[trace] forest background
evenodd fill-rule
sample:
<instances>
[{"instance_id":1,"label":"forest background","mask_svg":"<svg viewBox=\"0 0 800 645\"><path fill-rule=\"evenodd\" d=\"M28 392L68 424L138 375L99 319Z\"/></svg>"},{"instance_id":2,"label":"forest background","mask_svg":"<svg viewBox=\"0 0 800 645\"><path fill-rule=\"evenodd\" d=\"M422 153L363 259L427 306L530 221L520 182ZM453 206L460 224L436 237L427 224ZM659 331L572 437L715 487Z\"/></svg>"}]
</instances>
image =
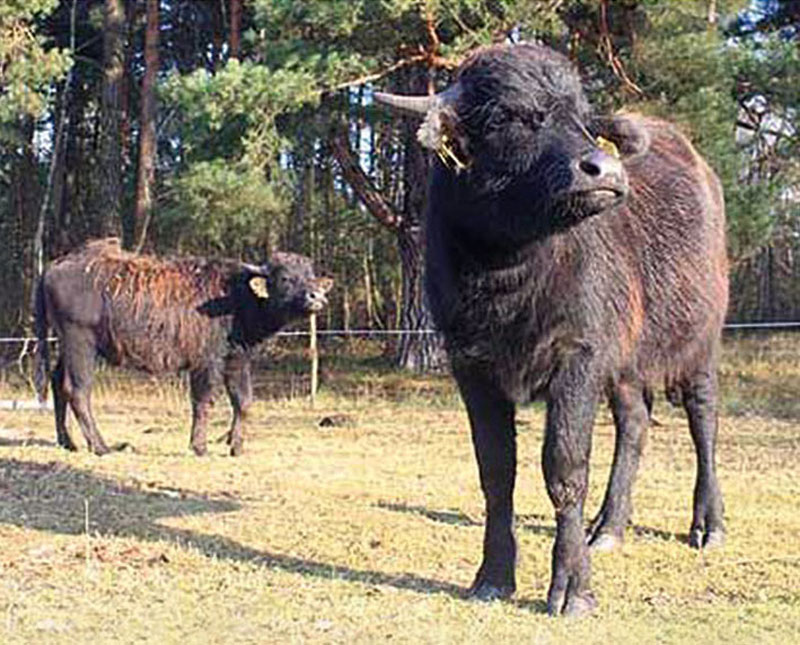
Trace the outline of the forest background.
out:
<instances>
[{"instance_id":1,"label":"forest background","mask_svg":"<svg viewBox=\"0 0 800 645\"><path fill-rule=\"evenodd\" d=\"M732 288L729 321L786 321L800 318L800 1L787 0L0 0L0 240L0 276L0 335L24 334L30 329L31 288L44 263L91 237L118 234L127 248L170 254L226 255L257 261L277 248L306 253L337 282L322 326L411 331L400 338L394 359L405 368L426 368L437 361L436 338L413 331L430 327L421 288L424 202L429 157L415 141L416 124L374 108L372 90L420 94L442 89L468 50L495 42L540 41L563 51L579 65L593 104L601 111L627 108L666 117L682 126L720 175L726 193Z\"/></svg>"}]
</instances>

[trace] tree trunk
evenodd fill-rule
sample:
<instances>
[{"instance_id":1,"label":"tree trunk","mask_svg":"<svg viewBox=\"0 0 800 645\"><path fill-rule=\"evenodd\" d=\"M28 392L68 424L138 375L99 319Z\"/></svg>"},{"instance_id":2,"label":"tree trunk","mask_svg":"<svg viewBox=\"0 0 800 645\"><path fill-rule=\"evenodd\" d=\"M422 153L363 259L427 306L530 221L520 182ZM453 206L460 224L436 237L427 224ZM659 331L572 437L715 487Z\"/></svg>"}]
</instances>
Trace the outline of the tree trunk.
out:
<instances>
[{"instance_id":1,"label":"tree trunk","mask_svg":"<svg viewBox=\"0 0 800 645\"><path fill-rule=\"evenodd\" d=\"M223 7L224 0L212 0L212 27L213 31L212 38L212 52L211 59L209 63L209 71L213 73L217 71L217 67L223 59L224 30Z\"/></svg>"},{"instance_id":2,"label":"tree trunk","mask_svg":"<svg viewBox=\"0 0 800 645\"><path fill-rule=\"evenodd\" d=\"M707 13L707 20L710 29L716 26L718 21L717 4L717 0L709 0L708 4Z\"/></svg>"},{"instance_id":3,"label":"tree trunk","mask_svg":"<svg viewBox=\"0 0 800 645\"><path fill-rule=\"evenodd\" d=\"M242 0L230 0L230 31L229 46L230 50L229 59L240 59L240 53L241 30L242 14Z\"/></svg>"},{"instance_id":4,"label":"tree trunk","mask_svg":"<svg viewBox=\"0 0 800 645\"><path fill-rule=\"evenodd\" d=\"M0 233L3 239L3 265L4 285L0 292L0 324L6 332L15 333L22 332L27 322L27 305L30 301L28 296L33 262L32 247L36 217L31 215L39 212L41 188L38 181L37 161L34 152L34 120L26 116L19 120L20 145L14 147L10 162L11 189L9 193L10 209L8 216L0 217Z\"/></svg>"},{"instance_id":5,"label":"tree trunk","mask_svg":"<svg viewBox=\"0 0 800 645\"><path fill-rule=\"evenodd\" d=\"M425 300L423 285L423 258L424 240L422 223L426 191L428 168L426 154L416 141L415 124L404 124L405 134L403 177L405 200L401 214L386 198L362 169L357 157L350 147L346 130L341 129L332 136L331 150L340 167L343 177L372 215L387 228L394 231L397 238L401 261L402 282L401 327L409 333L402 335L398 344L397 360L399 367L418 371L441 369L445 360L440 336L427 332L432 327L430 316Z\"/></svg>"},{"instance_id":6,"label":"tree trunk","mask_svg":"<svg viewBox=\"0 0 800 645\"><path fill-rule=\"evenodd\" d=\"M145 71L142 83L141 97L139 157L134 222L134 237L136 250L140 251L145 243L153 208L153 196L155 185L155 174L157 155L157 135L156 130L157 102L155 91L159 66L158 42L159 38L159 0L147 0L146 11L147 20L145 38Z\"/></svg>"},{"instance_id":7,"label":"tree trunk","mask_svg":"<svg viewBox=\"0 0 800 645\"><path fill-rule=\"evenodd\" d=\"M103 86L101 104L99 143L99 159L100 183L93 215L95 221L90 234L100 236L121 235L122 188L122 163L120 118L122 83L124 73L125 39L125 15L123 9L123 0L105 0L103 55Z\"/></svg>"},{"instance_id":8,"label":"tree trunk","mask_svg":"<svg viewBox=\"0 0 800 645\"><path fill-rule=\"evenodd\" d=\"M433 324L424 293L424 215L427 196L427 178L429 171L429 155L419 144L416 137L417 123L405 120L402 126L405 153L403 157L403 178L406 196L400 225L397 232L402 277L401 328L408 333L401 335L398 347L398 362L401 367L417 371L441 370L446 362L440 335L430 333ZM432 89L428 70L415 70L410 72L408 94L422 94Z\"/></svg>"},{"instance_id":9,"label":"tree trunk","mask_svg":"<svg viewBox=\"0 0 800 645\"><path fill-rule=\"evenodd\" d=\"M402 274L401 327L403 333L398 344L397 357L398 364L401 368L417 371L437 371L443 369L446 361L443 350L443 344L439 335L430 332L433 328L433 323L425 297L423 285L424 263L422 258L424 243L421 226L411 227L403 226L397 234Z\"/></svg>"},{"instance_id":10,"label":"tree trunk","mask_svg":"<svg viewBox=\"0 0 800 645\"><path fill-rule=\"evenodd\" d=\"M762 321L771 321L775 319L776 309L775 305L774 272L774 251L771 245L762 250L759 275L759 289L758 318Z\"/></svg>"},{"instance_id":11,"label":"tree trunk","mask_svg":"<svg viewBox=\"0 0 800 645\"><path fill-rule=\"evenodd\" d=\"M31 281L31 294L35 293L35 287L44 271L45 251L45 242L48 225L48 217L51 201L60 205L64 183L64 166L63 141L69 114L68 107L71 100L70 92L72 83L74 67L71 67L64 82L60 100L56 103L58 110L54 114L54 136L47 180L39 212L32 243L32 248L33 259ZM73 0L70 15L70 50L74 56L75 48L75 40L77 4L77 0ZM35 309L34 300L30 299L31 311Z\"/></svg>"},{"instance_id":12,"label":"tree trunk","mask_svg":"<svg viewBox=\"0 0 800 645\"><path fill-rule=\"evenodd\" d=\"M132 84L131 69L136 51L136 44L133 35L136 23L138 2L126 0L125 13L125 26L126 32L125 52L123 64L123 75L121 83L120 110L121 161L123 173L127 175L127 170L132 167L133 161L131 149L132 139L132 129L131 124L133 117L131 113L131 107Z\"/></svg>"}]
</instances>

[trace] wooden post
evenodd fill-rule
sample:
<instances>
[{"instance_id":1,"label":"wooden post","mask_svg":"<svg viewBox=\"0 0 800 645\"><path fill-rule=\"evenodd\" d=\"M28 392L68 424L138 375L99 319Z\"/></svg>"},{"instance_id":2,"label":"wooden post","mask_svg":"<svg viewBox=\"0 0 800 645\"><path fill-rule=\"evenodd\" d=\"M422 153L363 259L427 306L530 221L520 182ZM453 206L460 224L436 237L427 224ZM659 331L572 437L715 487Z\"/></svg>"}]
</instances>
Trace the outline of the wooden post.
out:
<instances>
[{"instance_id":1,"label":"wooden post","mask_svg":"<svg viewBox=\"0 0 800 645\"><path fill-rule=\"evenodd\" d=\"M310 403L312 408L315 407L318 382L319 358L317 344L317 321L316 314L312 313L309 318L309 330L310 334L309 341L309 350L311 365Z\"/></svg>"}]
</instances>

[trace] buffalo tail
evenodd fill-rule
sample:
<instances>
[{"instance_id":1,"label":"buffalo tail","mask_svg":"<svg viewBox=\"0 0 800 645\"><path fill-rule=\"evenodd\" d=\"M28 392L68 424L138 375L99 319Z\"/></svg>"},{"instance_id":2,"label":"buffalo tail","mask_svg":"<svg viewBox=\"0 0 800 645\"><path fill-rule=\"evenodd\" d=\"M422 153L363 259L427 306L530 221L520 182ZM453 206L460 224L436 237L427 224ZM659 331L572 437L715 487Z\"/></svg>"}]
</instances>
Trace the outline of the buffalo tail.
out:
<instances>
[{"instance_id":1,"label":"buffalo tail","mask_svg":"<svg viewBox=\"0 0 800 645\"><path fill-rule=\"evenodd\" d=\"M48 395L48 387L50 372L50 363L48 339L49 324L48 323L45 296L44 279L40 278L37 283L34 299L34 328L37 340L37 345L34 366L34 385L40 402L45 402Z\"/></svg>"}]
</instances>

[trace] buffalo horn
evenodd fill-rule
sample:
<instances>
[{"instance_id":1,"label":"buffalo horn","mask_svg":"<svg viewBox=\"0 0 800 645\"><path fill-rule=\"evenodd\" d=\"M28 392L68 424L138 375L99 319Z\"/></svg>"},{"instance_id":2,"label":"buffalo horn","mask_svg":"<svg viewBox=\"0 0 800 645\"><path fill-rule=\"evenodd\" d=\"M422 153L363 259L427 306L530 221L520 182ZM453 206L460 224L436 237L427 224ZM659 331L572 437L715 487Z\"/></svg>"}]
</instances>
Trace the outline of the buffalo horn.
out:
<instances>
[{"instance_id":1,"label":"buffalo horn","mask_svg":"<svg viewBox=\"0 0 800 645\"><path fill-rule=\"evenodd\" d=\"M255 275L262 276L267 274L266 267L262 265L258 265L247 263L242 262L241 267L244 272Z\"/></svg>"},{"instance_id":2,"label":"buffalo horn","mask_svg":"<svg viewBox=\"0 0 800 645\"><path fill-rule=\"evenodd\" d=\"M423 96L415 96L401 95L379 92L375 92L374 97L375 101L380 103L407 113L423 116L427 114L429 110L441 103L441 99L437 95Z\"/></svg>"},{"instance_id":3,"label":"buffalo horn","mask_svg":"<svg viewBox=\"0 0 800 645\"><path fill-rule=\"evenodd\" d=\"M431 110L454 102L458 94L458 83L439 93L434 95L413 96L379 92L374 92L374 100L377 102L410 114L420 116L424 116Z\"/></svg>"}]
</instances>

